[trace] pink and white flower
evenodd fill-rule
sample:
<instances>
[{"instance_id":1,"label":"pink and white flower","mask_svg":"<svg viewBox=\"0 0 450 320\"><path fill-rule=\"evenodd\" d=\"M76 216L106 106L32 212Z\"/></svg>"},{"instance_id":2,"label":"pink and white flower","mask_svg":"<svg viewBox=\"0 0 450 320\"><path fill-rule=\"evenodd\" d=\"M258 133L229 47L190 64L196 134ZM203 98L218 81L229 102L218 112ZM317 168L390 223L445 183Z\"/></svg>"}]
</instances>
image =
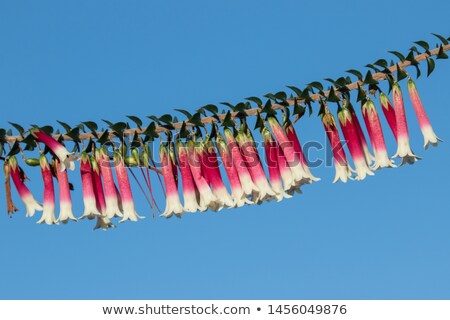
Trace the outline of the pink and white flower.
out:
<instances>
[{"instance_id":1,"label":"pink and white flower","mask_svg":"<svg viewBox=\"0 0 450 320\"><path fill-rule=\"evenodd\" d=\"M59 142L51 136L42 131L38 129L32 129L31 133L37 140L45 144L56 156L60 162L60 170L65 170L67 166L71 170L75 170L75 165L74 161L78 158L72 153L68 152L68 150Z\"/></svg>"},{"instance_id":2,"label":"pink and white flower","mask_svg":"<svg viewBox=\"0 0 450 320\"><path fill-rule=\"evenodd\" d=\"M245 204L253 204L253 202L248 199L242 187L238 172L233 161L231 152L229 151L226 143L223 137L219 134L216 140L216 145L226 171L228 178L230 182L230 186L232 191L233 207L241 207ZM250 193L248 196L252 194Z\"/></svg>"},{"instance_id":3,"label":"pink and white flower","mask_svg":"<svg viewBox=\"0 0 450 320\"><path fill-rule=\"evenodd\" d=\"M179 217L183 211L183 207L180 201L178 190L177 182L175 180L175 176L173 172L172 160L171 160L169 152L165 146L161 144L159 153L166 192L166 210L160 215L169 218L174 214Z\"/></svg>"},{"instance_id":4,"label":"pink and white flower","mask_svg":"<svg viewBox=\"0 0 450 320\"><path fill-rule=\"evenodd\" d=\"M127 220L136 221L140 218L140 219L145 218L138 215L135 209L134 201L128 175L127 170L125 166L124 160L119 151L115 151L114 156L115 170L120 190L122 209L123 207L123 218L118 222L123 222Z\"/></svg>"},{"instance_id":5,"label":"pink and white flower","mask_svg":"<svg viewBox=\"0 0 450 320\"><path fill-rule=\"evenodd\" d=\"M349 101L347 107L350 112L352 119L352 121L355 127L358 136L360 140L365 159L368 166L370 166L375 159L375 158L371 153L361 125L359 120L353 107Z\"/></svg>"},{"instance_id":6,"label":"pink and white flower","mask_svg":"<svg viewBox=\"0 0 450 320\"><path fill-rule=\"evenodd\" d=\"M432 127L428 117L425 111L419 95L414 81L410 78L407 85L410 98L418 120L420 128L424 138L424 148L427 149L430 144L437 147L438 141L443 141L437 137Z\"/></svg>"},{"instance_id":7,"label":"pink and white flower","mask_svg":"<svg viewBox=\"0 0 450 320\"><path fill-rule=\"evenodd\" d=\"M348 147L354 163L357 176L356 176L355 180L362 180L368 175L375 175L371 170L367 164L364 152L361 143L358 132L350 111L347 107L348 103L346 100L343 107L341 107L338 113L339 122L345 138L347 142Z\"/></svg>"},{"instance_id":8,"label":"pink and white flower","mask_svg":"<svg viewBox=\"0 0 450 320\"><path fill-rule=\"evenodd\" d=\"M58 224L57 220L55 216L55 196L53 178L52 170L49 164L45 155L41 154L40 157L40 164L41 172L44 183L44 190L43 213L41 219L36 223L40 224L45 223L49 225Z\"/></svg>"},{"instance_id":9,"label":"pink and white flower","mask_svg":"<svg viewBox=\"0 0 450 320\"><path fill-rule=\"evenodd\" d=\"M375 155L375 162L372 168L374 170L387 167L391 168L396 167L393 161L389 157L387 152L383 133L382 128L377 111L374 104L371 100L367 100L362 106L362 110L363 116L369 135L373 148Z\"/></svg>"},{"instance_id":10,"label":"pink and white flower","mask_svg":"<svg viewBox=\"0 0 450 320\"><path fill-rule=\"evenodd\" d=\"M280 171L278 163L279 151L278 146L268 129L264 127L261 132L263 138L267 164L270 178L270 182L272 189L275 193L275 198L277 202L281 201L284 198L291 198L292 196L286 193L284 189L282 184Z\"/></svg>"},{"instance_id":11,"label":"pink and white flower","mask_svg":"<svg viewBox=\"0 0 450 320\"><path fill-rule=\"evenodd\" d=\"M396 154L392 157L398 157L402 159L401 165L407 163L412 164L421 159L415 155L411 149L409 139L409 135L405 112L403 98L401 89L397 82L395 82L392 90L394 107L396 119L397 131L397 140L398 146Z\"/></svg>"},{"instance_id":12,"label":"pink and white flower","mask_svg":"<svg viewBox=\"0 0 450 320\"><path fill-rule=\"evenodd\" d=\"M26 207L27 212L25 217L32 217L35 213L36 210L41 211L43 210L42 206L37 202L29 190L24 183L22 177L22 172L17 162L17 159L13 156L7 160L8 162L11 177L21 199L24 203Z\"/></svg>"},{"instance_id":13,"label":"pink and white flower","mask_svg":"<svg viewBox=\"0 0 450 320\"><path fill-rule=\"evenodd\" d=\"M84 152L81 154L80 165L80 171L82 183L82 187L84 207L84 212L80 219L88 218L90 220L94 219L97 215L102 215L98 209L94 192L93 177L91 165L89 156Z\"/></svg>"},{"instance_id":14,"label":"pink and white flower","mask_svg":"<svg viewBox=\"0 0 450 320\"><path fill-rule=\"evenodd\" d=\"M105 196L106 206L106 211L105 213L108 218L123 217L121 210L120 195L114 181L113 175L111 167L111 162L107 152L106 147L102 147L100 150L96 150L96 159L100 170L104 185Z\"/></svg>"},{"instance_id":15,"label":"pink and white flower","mask_svg":"<svg viewBox=\"0 0 450 320\"><path fill-rule=\"evenodd\" d=\"M336 124L334 116L330 112L326 111L322 118L322 122L333 153L334 163L336 174L333 183L339 182L339 180L345 183L350 179L352 179L352 173L353 171L348 163L346 155L340 139L339 133Z\"/></svg>"},{"instance_id":16,"label":"pink and white flower","mask_svg":"<svg viewBox=\"0 0 450 320\"><path fill-rule=\"evenodd\" d=\"M382 107L382 110L384 114L390 128L396 140L397 140L397 128L395 111L389 99L384 93L380 93L379 99Z\"/></svg>"},{"instance_id":17,"label":"pink and white flower","mask_svg":"<svg viewBox=\"0 0 450 320\"><path fill-rule=\"evenodd\" d=\"M106 231L110 228L114 228L115 226L111 221L106 215L106 205L101 177L101 173L97 162L95 156L90 157L91 162L92 174L94 189L94 193L97 209L101 214L100 216L97 216L97 221L96 225L93 230L95 230L100 228Z\"/></svg>"},{"instance_id":18,"label":"pink and white flower","mask_svg":"<svg viewBox=\"0 0 450 320\"><path fill-rule=\"evenodd\" d=\"M60 212L58 217L57 222L61 222L65 224L69 222L69 220L77 221L73 214L72 209L72 201L70 193L70 188L67 171L65 170L61 170L61 164L59 160L55 160L55 171L56 171L59 188L60 196Z\"/></svg>"}]
</instances>

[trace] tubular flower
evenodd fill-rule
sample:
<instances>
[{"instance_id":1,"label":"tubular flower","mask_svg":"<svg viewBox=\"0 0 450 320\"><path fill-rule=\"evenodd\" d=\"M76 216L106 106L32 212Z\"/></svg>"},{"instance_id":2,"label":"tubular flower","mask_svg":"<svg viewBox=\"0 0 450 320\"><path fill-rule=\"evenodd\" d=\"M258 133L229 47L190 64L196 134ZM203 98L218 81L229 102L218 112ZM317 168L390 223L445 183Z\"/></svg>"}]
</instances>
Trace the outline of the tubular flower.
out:
<instances>
[{"instance_id":1,"label":"tubular flower","mask_svg":"<svg viewBox=\"0 0 450 320\"><path fill-rule=\"evenodd\" d=\"M396 140L397 140L397 128L395 111L389 99L384 93L380 93L379 99L382 107L382 110L384 114L390 128Z\"/></svg>"},{"instance_id":2,"label":"tubular flower","mask_svg":"<svg viewBox=\"0 0 450 320\"><path fill-rule=\"evenodd\" d=\"M31 217L34 215L36 210L41 211L43 210L42 206L37 202L29 190L26 186L23 181L23 173L18 165L17 160L13 155L7 160L9 167L10 175L22 201L24 202L27 211L26 216Z\"/></svg>"},{"instance_id":3,"label":"tubular flower","mask_svg":"<svg viewBox=\"0 0 450 320\"><path fill-rule=\"evenodd\" d=\"M123 222L127 220L136 221L140 218L145 218L138 215L135 209L132 192L127 171L124 162L123 158L120 153L120 151L114 151L114 158L115 170L120 190L121 199L121 203L123 208L123 218L118 222Z\"/></svg>"},{"instance_id":4,"label":"tubular flower","mask_svg":"<svg viewBox=\"0 0 450 320\"><path fill-rule=\"evenodd\" d=\"M199 207L203 209L204 208L208 208L212 210L217 211L222 209L221 201L219 201L212 191L204 176L204 172L202 172L202 160L201 156L203 149L201 142L195 142L191 140L187 142L187 153L190 167L194 182L198 190L199 194Z\"/></svg>"},{"instance_id":5,"label":"tubular flower","mask_svg":"<svg viewBox=\"0 0 450 320\"><path fill-rule=\"evenodd\" d=\"M224 134L227 142L226 145L228 150L231 154L233 165L237 173L243 190L246 197L252 196L254 194L259 194L259 189L254 183L252 179L248 168L247 167L240 151L239 145L237 143L234 137L233 132L228 128L224 128Z\"/></svg>"},{"instance_id":6,"label":"tubular flower","mask_svg":"<svg viewBox=\"0 0 450 320\"><path fill-rule=\"evenodd\" d=\"M362 148L367 165L370 166L373 161L375 160L374 156L370 153L368 144L363 131L361 125L354 109L350 102L348 102L348 106L347 107L350 112L352 120L361 143Z\"/></svg>"},{"instance_id":7,"label":"tubular flower","mask_svg":"<svg viewBox=\"0 0 450 320\"><path fill-rule=\"evenodd\" d=\"M53 178L52 170L49 164L45 155L41 154L40 157L40 164L41 172L44 183L44 190L43 213L41 219L36 223L41 224L45 222L47 225L58 224L55 215L55 196Z\"/></svg>"},{"instance_id":8,"label":"tubular flower","mask_svg":"<svg viewBox=\"0 0 450 320\"><path fill-rule=\"evenodd\" d=\"M230 184L232 192L233 206L236 207L241 207L245 204L253 204L253 202L248 199L242 187L238 172L233 161L231 152L228 149L226 143L220 133L216 139L217 149L219 153L226 171Z\"/></svg>"},{"instance_id":9,"label":"tubular flower","mask_svg":"<svg viewBox=\"0 0 450 320\"><path fill-rule=\"evenodd\" d=\"M7 211L9 215L13 214L13 213L18 211L17 207L14 204L12 198L11 192L10 175L10 169L8 164L6 160L3 167L5 176L5 191L6 195Z\"/></svg>"},{"instance_id":10,"label":"tubular flower","mask_svg":"<svg viewBox=\"0 0 450 320\"><path fill-rule=\"evenodd\" d=\"M238 134L236 139L240 148L241 154L246 166L248 169L254 184L258 187L259 193L254 193L252 199L255 203L260 204L264 201L271 201L275 196L275 192L271 189L260 160L259 155L254 144L253 138L247 134L241 129Z\"/></svg>"},{"instance_id":11,"label":"tubular flower","mask_svg":"<svg viewBox=\"0 0 450 320\"><path fill-rule=\"evenodd\" d=\"M347 142L350 153L353 159L357 175L355 180L362 180L368 175L375 175L368 166L365 158L364 153L359 136L358 132L352 118L351 113L346 106L349 103L348 102L342 107L341 107L338 113L339 122L345 138Z\"/></svg>"},{"instance_id":12,"label":"tubular flower","mask_svg":"<svg viewBox=\"0 0 450 320\"><path fill-rule=\"evenodd\" d=\"M93 155L92 157L90 157L92 172L92 176L94 188L94 193L97 209L101 214L100 216L97 216L97 221L96 225L93 230L95 230L100 228L106 231L110 228L114 228L115 226L111 221L106 215L106 204L103 189L100 170L97 163L96 159Z\"/></svg>"},{"instance_id":13,"label":"tubular flower","mask_svg":"<svg viewBox=\"0 0 450 320\"><path fill-rule=\"evenodd\" d=\"M299 154L295 152L295 150L291 142L288 138L284 130L275 117L272 116L268 118L268 122L276 139L282 150L288 164L292 171L295 181L302 184L307 183L311 183L311 179L305 171L299 158Z\"/></svg>"},{"instance_id":14,"label":"tubular flower","mask_svg":"<svg viewBox=\"0 0 450 320\"><path fill-rule=\"evenodd\" d=\"M49 135L39 129L35 129L30 132L37 140L45 144L56 156L60 162L60 170L65 171L66 167L71 170L75 170L75 165L74 161L78 158L72 153L68 152L68 150L59 142Z\"/></svg>"},{"instance_id":15,"label":"tubular flower","mask_svg":"<svg viewBox=\"0 0 450 320\"><path fill-rule=\"evenodd\" d=\"M405 114L404 105L401 89L397 82L393 84L393 91L392 89L394 106L397 128L397 138L398 148L396 154L392 157L398 157L403 159L401 165L407 163L412 164L421 159L415 155L411 149L409 141L409 136L407 123Z\"/></svg>"},{"instance_id":16,"label":"tubular flower","mask_svg":"<svg viewBox=\"0 0 450 320\"><path fill-rule=\"evenodd\" d=\"M428 117L424 109L414 81L410 78L407 85L410 98L418 120L420 128L424 138L424 148L427 149L430 143L433 146L437 146L438 141L443 141L437 137L432 127Z\"/></svg>"},{"instance_id":17,"label":"tubular flower","mask_svg":"<svg viewBox=\"0 0 450 320\"><path fill-rule=\"evenodd\" d=\"M208 139L204 143L204 158L206 166L206 172L211 184L213 193L221 203L221 206L232 207L235 205L222 179L218 161L217 156L214 145L210 138L206 138Z\"/></svg>"},{"instance_id":18,"label":"tubular flower","mask_svg":"<svg viewBox=\"0 0 450 320\"><path fill-rule=\"evenodd\" d=\"M284 122L284 129L286 133L286 135L288 139L291 143L293 147L296 154L297 154L302 166L307 178L308 178L312 181L318 181L321 179L312 175L301 146L299 139L297 135L294 127L292 123L289 119L286 118Z\"/></svg>"},{"instance_id":19,"label":"tubular flower","mask_svg":"<svg viewBox=\"0 0 450 320\"><path fill-rule=\"evenodd\" d=\"M72 209L72 202L70 192L70 188L67 171L65 170L61 170L61 164L59 160L55 160L55 169L57 176L60 194L60 213L57 222L61 222L64 224L68 223L70 219L74 221L77 221L73 214Z\"/></svg>"},{"instance_id":20,"label":"tubular flower","mask_svg":"<svg viewBox=\"0 0 450 320\"><path fill-rule=\"evenodd\" d=\"M291 198L292 196L286 193L284 189L282 184L280 171L278 163L278 146L268 129L264 127L261 133L263 138L267 164L270 178L270 181L272 189L275 193L275 198L277 202L281 201L284 198Z\"/></svg>"},{"instance_id":21,"label":"tubular flower","mask_svg":"<svg viewBox=\"0 0 450 320\"><path fill-rule=\"evenodd\" d=\"M294 179L292 172L287 163L280 145L278 143L277 145L278 150L277 155L277 161L284 187L284 190L289 194L293 193L292 194L296 191L301 194L300 185L297 185Z\"/></svg>"},{"instance_id":22,"label":"tubular flower","mask_svg":"<svg viewBox=\"0 0 450 320\"><path fill-rule=\"evenodd\" d=\"M375 155L375 162L372 168L374 170L386 167L396 167L393 162L388 156L382 129L378 114L374 104L371 100L369 100L362 105L362 110L363 116L369 135L373 148Z\"/></svg>"},{"instance_id":23,"label":"tubular flower","mask_svg":"<svg viewBox=\"0 0 450 320\"><path fill-rule=\"evenodd\" d=\"M98 210L95 196L94 192L93 177L91 165L89 157L86 153L82 153L80 163L80 171L82 183L82 187L84 207L84 212L80 219L88 218L90 220L94 219L96 216L101 215L100 211Z\"/></svg>"},{"instance_id":24,"label":"tubular flower","mask_svg":"<svg viewBox=\"0 0 450 320\"><path fill-rule=\"evenodd\" d=\"M104 186L106 205L106 211L105 213L108 218L114 218L115 216L122 217L120 201L120 195L115 184L111 167L110 160L105 147L103 147L98 151L96 151L96 158L100 171L103 180Z\"/></svg>"},{"instance_id":25,"label":"tubular flower","mask_svg":"<svg viewBox=\"0 0 450 320\"><path fill-rule=\"evenodd\" d=\"M200 207L200 206L197 200L197 192L189 164L189 161L187 153L186 147L182 141L178 140L176 144L177 149L178 153L178 161L181 175L184 204L183 211L188 212L205 211L208 207Z\"/></svg>"},{"instance_id":26,"label":"tubular flower","mask_svg":"<svg viewBox=\"0 0 450 320\"><path fill-rule=\"evenodd\" d=\"M173 172L172 160L171 160L169 152L165 146L162 143L159 151L163 177L166 190L166 209L161 215L167 218L171 217L175 212L175 215L179 217L183 211L183 207L180 201L179 197L177 184L175 180L175 176Z\"/></svg>"},{"instance_id":27,"label":"tubular flower","mask_svg":"<svg viewBox=\"0 0 450 320\"><path fill-rule=\"evenodd\" d=\"M345 183L351 178L352 174L352 169L348 163L347 158L340 139L334 116L331 113L327 112L322 116L322 122L333 153L334 163L336 174L333 183L335 183L340 180Z\"/></svg>"}]
</instances>

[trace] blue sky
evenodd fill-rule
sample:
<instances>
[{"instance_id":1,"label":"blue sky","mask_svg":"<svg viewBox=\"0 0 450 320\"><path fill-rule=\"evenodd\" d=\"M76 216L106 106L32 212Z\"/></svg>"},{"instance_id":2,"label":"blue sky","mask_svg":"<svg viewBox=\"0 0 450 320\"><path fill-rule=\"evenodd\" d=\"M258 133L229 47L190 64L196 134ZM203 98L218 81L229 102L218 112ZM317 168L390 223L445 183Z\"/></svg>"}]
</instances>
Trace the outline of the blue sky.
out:
<instances>
[{"instance_id":1,"label":"blue sky","mask_svg":"<svg viewBox=\"0 0 450 320\"><path fill-rule=\"evenodd\" d=\"M304 194L285 201L213 213L187 214L181 219L153 219L144 198L135 190L137 210L148 218L138 223L126 223L109 232L92 231L93 224L85 221L54 227L36 225L36 218L25 218L23 206L15 195L16 203L22 210L10 220L3 208L0 218L0 298L5 299L444 299L450 298L450 226L448 186L450 175L447 159L450 154L449 142L426 151L411 105L406 102L413 150L425 159L415 165L381 171L361 182L333 185L334 169L322 166L312 171L323 180L304 189ZM106 119L119 122L129 114L144 117L151 114L173 113L174 108L193 110L202 105L224 101L237 102L246 97L284 90L286 85L303 86L311 81L342 76L345 70L361 67L380 58L391 58L387 50L406 51L415 40L433 40L429 33L434 32L449 36L448 21L449 2L379 1L370 9L366 3L355 1L221 1L0 1L0 83L1 127L6 127L8 121L24 124L54 124L59 120L74 124L84 121ZM448 87L450 63L440 60L431 78L420 77L417 85L430 118L439 136L448 142ZM306 117L295 125L301 140L326 142L319 118ZM28 168L30 186L37 198L42 198L42 185L39 170ZM385 129L390 155L396 153L392 135ZM76 214L81 216L80 190L74 193ZM78 173L71 173L70 179L79 187ZM0 209L5 207L4 197L0 197ZM323 150L313 155L323 157Z\"/></svg>"}]
</instances>

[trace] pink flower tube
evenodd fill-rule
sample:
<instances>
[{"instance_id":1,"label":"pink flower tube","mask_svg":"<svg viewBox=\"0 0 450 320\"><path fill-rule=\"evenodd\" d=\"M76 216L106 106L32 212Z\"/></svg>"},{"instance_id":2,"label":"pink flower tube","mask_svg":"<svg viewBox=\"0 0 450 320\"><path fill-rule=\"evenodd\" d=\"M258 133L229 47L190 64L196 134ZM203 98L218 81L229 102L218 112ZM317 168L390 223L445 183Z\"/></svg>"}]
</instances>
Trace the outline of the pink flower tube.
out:
<instances>
[{"instance_id":1,"label":"pink flower tube","mask_svg":"<svg viewBox=\"0 0 450 320\"><path fill-rule=\"evenodd\" d=\"M292 171L295 181L302 184L307 183L311 183L311 179L305 171L299 158L298 152L297 154L291 142L288 138L285 132L275 117L272 116L268 118L268 122L276 139L282 150L288 164Z\"/></svg>"},{"instance_id":2,"label":"pink flower tube","mask_svg":"<svg viewBox=\"0 0 450 320\"><path fill-rule=\"evenodd\" d=\"M57 156L60 161L60 170L65 170L67 166L70 170L74 170L75 166L74 161L78 160L74 154L69 152L62 144L49 135L42 131L38 129L32 129L31 133L38 141L43 143Z\"/></svg>"},{"instance_id":3,"label":"pink flower tube","mask_svg":"<svg viewBox=\"0 0 450 320\"><path fill-rule=\"evenodd\" d=\"M236 207L241 207L245 204L253 204L253 202L248 199L242 187L238 172L233 161L231 152L228 150L227 145L223 137L219 134L216 140L217 149L221 158L229 180L232 192L233 206Z\"/></svg>"},{"instance_id":4,"label":"pink flower tube","mask_svg":"<svg viewBox=\"0 0 450 320\"><path fill-rule=\"evenodd\" d=\"M111 167L110 159L107 153L106 147L102 147L99 151L96 151L96 159L100 170L104 185L105 198L106 202L106 216L111 219L117 216L122 217L120 202L119 196L120 197L119 193L115 184Z\"/></svg>"},{"instance_id":5,"label":"pink flower tube","mask_svg":"<svg viewBox=\"0 0 450 320\"><path fill-rule=\"evenodd\" d=\"M57 174L57 178L59 187L60 197L60 213L57 222L61 222L64 224L68 223L70 219L74 221L77 221L73 214L72 209L72 202L70 193L70 189L67 171L65 170L61 170L61 164L59 160L55 160L55 170Z\"/></svg>"},{"instance_id":6,"label":"pink flower tube","mask_svg":"<svg viewBox=\"0 0 450 320\"><path fill-rule=\"evenodd\" d=\"M180 201L178 192L178 188L173 171L172 160L171 160L169 152L165 146L161 144L159 153L166 192L166 210L160 215L169 218L174 214L179 217L183 211L183 207Z\"/></svg>"},{"instance_id":7,"label":"pink flower tube","mask_svg":"<svg viewBox=\"0 0 450 320\"><path fill-rule=\"evenodd\" d=\"M370 166L375 159L373 155L370 153L368 144L363 131L361 125L354 109L350 102L348 102L348 106L347 107L350 112L352 120L361 143L362 148L367 165Z\"/></svg>"},{"instance_id":8,"label":"pink flower tube","mask_svg":"<svg viewBox=\"0 0 450 320\"><path fill-rule=\"evenodd\" d=\"M327 112L322 116L322 122L333 153L334 163L336 174L333 183L335 183L340 180L345 183L352 177L352 170L349 165L347 159L346 155L341 142L338 130L336 124L335 119L331 113Z\"/></svg>"},{"instance_id":9,"label":"pink flower tube","mask_svg":"<svg viewBox=\"0 0 450 320\"><path fill-rule=\"evenodd\" d=\"M103 189L100 170L97 162L95 156L91 156L90 159L92 171L92 176L94 189L94 193L97 209L101 214L100 216L97 216L97 222L94 228L94 230L98 229L107 230L110 228L114 228L115 226L111 221L106 215L106 204Z\"/></svg>"},{"instance_id":10,"label":"pink flower tube","mask_svg":"<svg viewBox=\"0 0 450 320\"><path fill-rule=\"evenodd\" d=\"M217 158L217 156L213 142L209 138L203 143L204 149L204 156L206 173L209 178L212 188L212 190L217 199L220 201L221 205L229 208L234 206L233 200L228 192L227 188L226 188L222 178Z\"/></svg>"},{"instance_id":11,"label":"pink flower tube","mask_svg":"<svg viewBox=\"0 0 450 320\"><path fill-rule=\"evenodd\" d=\"M390 128L396 140L397 140L397 128L395 111L389 99L384 93L380 93L379 99L382 107L382 110L384 114Z\"/></svg>"},{"instance_id":12,"label":"pink flower tube","mask_svg":"<svg viewBox=\"0 0 450 320\"><path fill-rule=\"evenodd\" d=\"M263 138L267 164L270 178L270 182L272 189L275 193L275 198L277 202L281 201L284 198L291 198L292 196L286 193L284 189L282 184L280 171L278 163L278 147L271 134L267 128L263 128L261 133Z\"/></svg>"},{"instance_id":13,"label":"pink flower tube","mask_svg":"<svg viewBox=\"0 0 450 320\"><path fill-rule=\"evenodd\" d=\"M259 189L254 183L251 177L249 170L246 165L241 153L239 146L234 137L233 132L228 128L224 128L224 134L227 142L227 148L231 155L234 167L237 173L243 190L246 197L256 194L256 195L260 193Z\"/></svg>"},{"instance_id":14,"label":"pink flower tube","mask_svg":"<svg viewBox=\"0 0 450 320\"><path fill-rule=\"evenodd\" d=\"M271 201L275 196L275 192L271 188L268 181L260 160L259 155L254 144L253 138L247 134L241 129L238 134L236 140L239 146L241 153L242 157L254 183L257 187L259 191L259 194L254 193L253 196L252 201L260 205L263 201Z\"/></svg>"},{"instance_id":15,"label":"pink flower tube","mask_svg":"<svg viewBox=\"0 0 450 320\"><path fill-rule=\"evenodd\" d=\"M432 127L428 117L424 109L414 81L410 78L407 85L410 98L418 120L420 128L424 138L424 148L427 149L430 143L433 146L437 146L438 141L443 141L437 137Z\"/></svg>"},{"instance_id":16,"label":"pink flower tube","mask_svg":"<svg viewBox=\"0 0 450 320\"><path fill-rule=\"evenodd\" d=\"M318 181L321 179L312 175L301 146L299 139L297 135L294 127L292 123L289 119L285 119L284 125L284 129L286 133L286 135L288 139L291 143L293 147L296 154L297 154L300 161L302 165L304 171L307 177L308 178L312 181Z\"/></svg>"},{"instance_id":17,"label":"pink flower tube","mask_svg":"<svg viewBox=\"0 0 450 320\"><path fill-rule=\"evenodd\" d=\"M182 187L184 203L184 212L190 212L203 211L207 210L207 206L201 207L198 202L197 197L197 191L189 163L186 147L183 142L179 140L176 144L176 146L178 153L178 159L179 167L181 175L182 183Z\"/></svg>"},{"instance_id":18,"label":"pink flower tube","mask_svg":"<svg viewBox=\"0 0 450 320\"><path fill-rule=\"evenodd\" d=\"M41 211L43 210L42 206L37 202L31 193L22 180L20 168L18 167L17 159L13 156L9 158L8 163L11 177L21 199L24 203L26 207L27 212L25 217L32 217L35 213L36 210Z\"/></svg>"},{"instance_id":19,"label":"pink flower tube","mask_svg":"<svg viewBox=\"0 0 450 320\"><path fill-rule=\"evenodd\" d=\"M354 162L355 167L357 176L356 175L356 180L362 180L368 175L375 175L368 166L366 160L359 135L350 112L345 105L338 111L338 116L341 128L348 145L349 150Z\"/></svg>"},{"instance_id":20,"label":"pink flower tube","mask_svg":"<svg viewBox=\"0 0 450 320\"><path fill-rule=\"evenodd\" d=\"M145 218L140 216L136 212L131 188L128 175L127 170L125 166L123 158L119 151L115 151L114 156L115 170L120 190L122 207L123 207L123 218L118 222L123 222L127 220L136 221L140 218Z\"/></svg>"},{"instance_id":21,"label":"pink flower tube","mask_svg":"<svg viewBox=\"0 0 450 320\"><path fill-rule=\"evenodd\" d=\"M374 150L375 156L375 162L372 168L374 170L387 167L396 167L393 162L388 156L381 124L379 118L378 113L373 102L369 100L363 104L362 109L363 116L370 138Z\"/></svg>"},{"instance_id":22,"label":"pink flower tube","mask_svg":"<svg viewBox=\"0 0 450 320\"><path fill-rule=\"evenodd\" d=\"M97 216L101 214L97 207L96 199L94 191L93 178L92 170L89 156L84 152L81 154L80 167L80 171L82 183L82 187L84 207L84 212L80 219L88 218L90 220L94 219Z\"/></svg>"},{"instance_id":23,"label":"pink flower tube","mask_svg":"<svg viewBox=\"0 0 450 320\"><path fill-rule=\"evenodd\" d=\"M396 117L397 131L397 140L398 146L397 151L394 157L402 158L401 166L406 163L412 164L421 159L415 155L411 149L409 139L409 135L405 112L403 99L401 89L397 82L394 83L392 92L393 96L394 108Z\"/></svg>"},{"instance_id":24,"label":"pink flower tube","mask_svg":"<svg viewBox=\"0 0 450 320\"><path fill-rule=\"evenodd\" d=\"M211 189L204 176L204 172L202 171L201 156L203 149L201 142L195 142L191 140L187 142L187 153L190 167L194 182L199 192L200 199L199 204L200 208L204 208L206 207L214 211L218 211L222 209L223 205L223 202L219 201Z\"/></svg>"},{"instance_id":25,"label":"pink flower tube","mask_svg":"<svg viewBox=\"0 0 450 320\"><path fill-rule=\"evenodd\" d=\"M300 194L302 193L300 188L301 184L295 182L292 172L287 162L280 145L278 143L277 145L277 150L278 148L277 157L278 167L280 171L280 173L283 183L284 189L287 193L291 195L295 193L296 192Z\"/></svg>"},{"instance_id":26,"label":"pink flower tube","mask_svg":"<svg viewBox=\"0 0 450 320\"><path fill-rule=\"evenodd\" d=\"M55 194L54 189L53 176L51 168L49 164L45 155L41 154L40 157L40 164L41 172L44 183L44 190L43 213L41 219L36 223L40 224L45 223L49 225L58 224L55 215Z\"/></svg>"}]
</instances>

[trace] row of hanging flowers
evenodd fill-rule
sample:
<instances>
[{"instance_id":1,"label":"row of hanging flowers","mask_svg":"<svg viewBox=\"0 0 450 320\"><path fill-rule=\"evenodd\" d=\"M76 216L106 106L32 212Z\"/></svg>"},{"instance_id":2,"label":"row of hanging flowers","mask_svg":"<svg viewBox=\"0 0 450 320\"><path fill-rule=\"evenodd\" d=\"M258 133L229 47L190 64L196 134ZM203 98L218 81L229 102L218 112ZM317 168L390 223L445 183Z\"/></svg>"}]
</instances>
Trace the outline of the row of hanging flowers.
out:
<instances>
[{"instance_id":1,"label":"row of hanging flowers","mask_svg":"<svg viewBox=\"0 0 450 320\"><path fill-rule=\"evenodd\" d=\"M348 70L359 79L354 84L348 76L336 80L328 79L333 85L325 93L323 83L312 82L303 90L289 86L296 95L289 98L285 92L266 95L266 103L254 96L236 105L222 103L232 110L220 114L216 105L203 106L194 114L179 109L188 119L180 123L167 114L159 118L151 116L152 122L144 128L142 120L134 116L128 116L138 127L130 130L128 123L108 123L109 129L99 134L96 122L89 121L72 128L67 123L59 122L67 133L53 132L53 128L35 126L28 130L17 124L11 123L21 136L11 137L11 130L0 129L0 156L4 163L7 212L11 214L18 210L12 200L11 181L25 206L27 217L33 217L38 210L43 212L37 223L56 224L82 219L97 220L95 228L108 229L115 226L112 221L118 217L119 222L137 221L143 217L136 211L131 184L134 178L152 210L158 210L163 217L181 216L185 212L219 211L225 208L233 208L290 198L301 191L301 186L320 181L311 172L294 125L308 110L311 116L312 103L317 102L320 107L319 115L332 150L336 174L334 181L363 180L379 169L396 167L395 158L400 158L399 164L412 164L421 159L411 150L403 93L399 82L407 77L406 88L424 138L424 147L436 146L440 140L435 133L421 101L415 82L403 68L412 64L420 77L419 60L427 60L428 76L435 69L435 59L446 59L450 47L446 38L436 34L443 44L431 51L429 44L421 40L415 43L426 52L420 53L415 45L406 57L398 52L392 52L401 61L397 64L381 59L367 66L375 71L375 75L368 71L365 77L357 70ZM19 161L19 153L26 165L40 167L44 189L42 202L37 200L27 186L27 177ZM69 182L68 169L73 171L77 166L80 174L84 208L83 214L78 218L73 214L72 195L73 185ZM156 172L166 198L165 209L161 211L154 198L151 172ZM385 141L385 131L380 121L383 115L397 144L397 151L391 158L388 153ZM358 91L357 101L361 106L362 122L351 102L350 93L354 89ZM155 141L159 141L159 165L150 147ZM378 81L387 79L389 83L388 95L380 90ZM27 158L24 152L39 149L39 158ZM256 124L252 131L247 120L248 116L256 116ZM261 136L264 150L262 157L255 142ZM64 140L73 140L74 148L70 153L64 144ZM140 170L145 186L137 179L134 170ZM251 109L250 102L257 103L257 108ZM55 192L55 180L59 191L58 198ZM57 197L59 201L59 211L56 215ZM364 133L363 126L368 134L368 139Z\"/></svg>"}]
</instances>

